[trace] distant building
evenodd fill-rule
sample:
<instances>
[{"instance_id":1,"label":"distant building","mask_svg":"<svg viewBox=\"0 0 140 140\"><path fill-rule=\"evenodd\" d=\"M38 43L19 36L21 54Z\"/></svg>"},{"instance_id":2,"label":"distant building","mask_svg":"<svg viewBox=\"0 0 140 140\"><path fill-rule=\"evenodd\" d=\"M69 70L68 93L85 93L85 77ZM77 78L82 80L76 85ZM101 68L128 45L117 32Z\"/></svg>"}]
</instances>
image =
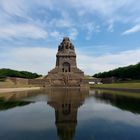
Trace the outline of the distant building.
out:
<instances>
[{"instance_id":1,"label":"distant building","mask_svg":"<svg viewBox=\"0 0 140 140\"><path fill-rule=\"evenodd\" d=\"M87 80L89 84L89 85L98 84L102 84L101 81L103 79L99 78L91 77L92 78L88 79Z\"/></svg>"},{"instance_id":2,"label":"distant building","mask_svg":"<svg viewBox=\"0 0 140 140\"><path fill-rule=\"evenodd\" d=\"M101 78L101 82L105 84L113 83L117 82L118 79L115 77L109 77L105 78Z\"/></svg>"}]
</instances>

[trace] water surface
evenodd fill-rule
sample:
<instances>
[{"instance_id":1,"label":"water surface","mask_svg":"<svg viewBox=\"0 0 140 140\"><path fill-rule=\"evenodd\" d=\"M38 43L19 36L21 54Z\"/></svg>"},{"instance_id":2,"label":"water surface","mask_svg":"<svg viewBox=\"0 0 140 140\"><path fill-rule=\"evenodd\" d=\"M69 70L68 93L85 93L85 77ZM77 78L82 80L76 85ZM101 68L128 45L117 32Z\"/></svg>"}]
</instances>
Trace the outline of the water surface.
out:
<instances>
[{"instance_id":1,"label":"water surface","mask_svg":"<svg viewBox=\"0 0 140 140\"><path fill-rule=\"evenodd\" d=\"M48 90L34 91L11 93L0 94L0 140L46 140L44 139L53 140L116 140L120 139L127 140L140 140L140 96L127 96L124 94L113 94L109 91L93 90L88 91L84 90L76 89L50 89Z\"/></svg>"}]
</instances>

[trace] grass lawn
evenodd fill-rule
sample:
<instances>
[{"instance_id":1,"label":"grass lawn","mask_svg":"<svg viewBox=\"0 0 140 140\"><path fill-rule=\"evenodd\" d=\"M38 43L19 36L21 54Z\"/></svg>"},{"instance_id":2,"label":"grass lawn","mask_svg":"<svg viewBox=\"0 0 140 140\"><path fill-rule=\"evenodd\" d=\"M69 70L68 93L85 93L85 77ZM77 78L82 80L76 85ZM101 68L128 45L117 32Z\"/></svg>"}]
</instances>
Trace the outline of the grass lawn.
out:
<instances>
[{"instance_id":1,"label":"grass lawn","mask_svg":"<svg viewBox=\"0 0 140 140\"><path fill-rule=\"evenodd\" d=\"M98 88L112 88L125 89L140 89L140 83L114 83L112 84L100 84L90 85L91 88L95 88L93 87Z\"/></svg>"},{"instance_id":2,"label":"grass lawn","mask_svg":"<svg viewBox=\"0 0 140 140\"><path fill-rule=\"evenodd\" d=\"M115 95L122 96L123 96L135 98L139 98L140 100L140 94L133 92L126 92L122 91L108 90L101 90L100 88L100 93L103 94L109 94L113 95L117 96ZM98 91L98 90L97 89L97 91Z\"/></svg>"}]
</instances>

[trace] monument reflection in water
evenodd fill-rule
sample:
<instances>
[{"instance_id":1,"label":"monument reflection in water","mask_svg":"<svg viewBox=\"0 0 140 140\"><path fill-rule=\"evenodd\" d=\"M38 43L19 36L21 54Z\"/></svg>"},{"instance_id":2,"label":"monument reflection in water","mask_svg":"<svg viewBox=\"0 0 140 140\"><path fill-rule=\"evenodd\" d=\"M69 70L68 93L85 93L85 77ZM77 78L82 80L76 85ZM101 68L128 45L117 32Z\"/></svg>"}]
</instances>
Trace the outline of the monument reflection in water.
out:
<instances>
[{"instance_id":1,"label":"monument reflection in water","mask_svg":"<svg viewBox=\"0 0 140 140\"><path fill-rule=\"evenodd\" d=\"M69 89L65 88L67 89L63 89L59 90L55 89L50 90L49 94L48 95L49 99L48 104L54 108L55 110L55 122L57 129L57 134L60 138L62 140L71 140L74 138L76 126L77 124L77 115L78 109L83 103L85 99L88 95L88 91L86 90L74 89Z\"/></svg>"},{"instance_id":2,"label":"monument reflection in water","mask_svg":"<svg viewBox=\"0 0 140 140\"><path fill-rule=\"evenodd\" d=\"M88 97L89 91L85 89L75 88L48 88L50 89L45 89L41 91L26 91L18 93L6 93L1 97L0 98L4 99L2 108L1 106L0 108L3 110L8 110L14 108L18 106L19 107L25 106L35 102L45 101L46 102L47 100L47 104L53 108L54 108L55 112L55 123L57 131L57 136L58 136L60 140L71 140L74 138L76 130L77 122L77 120L78 108L83 105L84 102L86 97Z\"/></svg>"},{"instance_id":3,"label":"monument reflection in water","mask_svg":"<svg viewBox=\"0 0 140 140\"><path fill-rule=\"evenodd\" d=\"M60 88L58 89L54 88L50 88L47 90L33 91L13 93L8 93L0 94L0 140L23 140L27 139L32 140L42 140L46 139L53 140L83 140L87 139L90 140L94 139L99 140L116 140L120 139L127 140L139 140L140 134L139 132L140 128L140 98L139 94L130 93L136 96L132 97L128 96L122 93L117 94L113 94L112 91L91 90L89 91L78 88Z\"/></svg>"}]
</instances>

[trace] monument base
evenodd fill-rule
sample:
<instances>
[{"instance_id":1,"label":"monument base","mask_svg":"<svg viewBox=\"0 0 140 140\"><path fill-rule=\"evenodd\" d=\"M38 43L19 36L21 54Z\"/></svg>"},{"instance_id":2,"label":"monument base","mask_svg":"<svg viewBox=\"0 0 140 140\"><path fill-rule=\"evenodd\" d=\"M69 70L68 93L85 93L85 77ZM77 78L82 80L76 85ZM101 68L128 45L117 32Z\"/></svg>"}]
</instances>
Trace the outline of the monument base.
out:
<instances>
[{"instance_id":1,"label":"monument base","mask_svg":"<svg viewBox=\"0 0 140 140\"><path fill-rule=\"evenodd\" d=\"M47 76L44 78L46 82L45 85L45 87L86 87L88 84L89 83L85 80L84 73L78 69L77 68L77 72L73 73L75 72L69 72L65 73L61 72L57 72L59 71L55 69L55 71L53 68L53 70L49 72Z\"/></svg>"}]
</instances>

